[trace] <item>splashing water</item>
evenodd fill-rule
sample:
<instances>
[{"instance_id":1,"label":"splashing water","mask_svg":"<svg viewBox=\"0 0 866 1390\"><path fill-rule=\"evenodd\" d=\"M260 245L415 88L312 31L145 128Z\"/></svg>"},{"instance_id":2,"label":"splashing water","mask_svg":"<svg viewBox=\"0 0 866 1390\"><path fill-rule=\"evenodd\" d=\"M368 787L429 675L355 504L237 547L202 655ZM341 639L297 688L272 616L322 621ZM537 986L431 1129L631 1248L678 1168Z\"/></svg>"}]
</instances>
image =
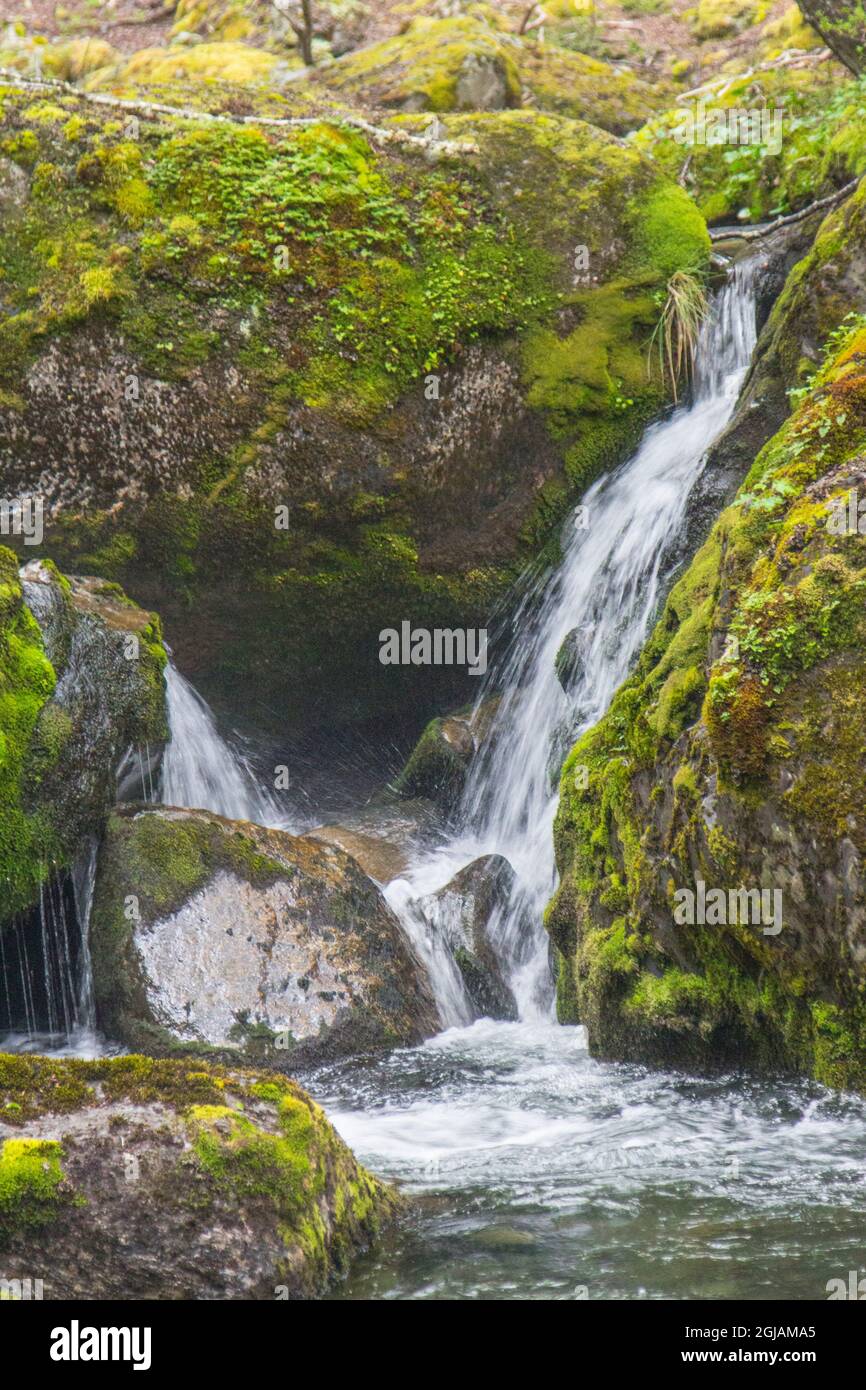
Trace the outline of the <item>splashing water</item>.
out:
<instances>
[{"instance_id":1,"label":"splashing water","mask_svg":"<svg viewBox=\"0 0 866 1390\"><path fill-rule=\"evenodd\" d=\"M153 797L168 805L211 811L231 819L252 821L271 828L292 829L286 810L269 791L260 784L245 757L230 746L219 734L213 713L204 700L170 661L166 671L167 701L170 737L163 761L161 795Z\"/></svg>"},{"instance_id":2,"label":"splashing water","mask_svg":"<svg viewBox=\"0 0 866 1390\"><path fill-rule=\"evenodd\" d=\"M0 1037L0 1050L8 1052L37 1052L44 1055L90 1057L118 1050L104 1039L97 1026L89 932L96 873L98 843L95 838L89 840L69 874L62 874L42 885L38 906L0 933L0 1018L10 1031Z\"/></svg>"},{"instance_id":3,"label":"splashing water","mask_svg":"<svg viewBox=\"0 0 866 1390\"><path fill-rule=\"evenodd\" d=\"M459 831L449 843L417 861L386 893L427 965L445 1026L463 1023L473 1016L466 995L455 997L455 974L432 921L419 922L418 899L438 889L475 857L496 852L506 857L517 873L509 904L491 927L492 942L507 970L522 1019L542 1019L551 1015L553 994L543 913L556 884L552 831L557 805L557 782L562 760L579 733L599 720L638 656L673 573L689 498L704 466L708 450L731 418L756 340L753 264L740 264L715 300L698 342L693 400L648 430L634 458L594 484L564 530L561 568L527 589L513 621L514 638L502 661L493 666L480 699L499 689L503 693L484 749L474 762L459 809ZM556 675L554 661L565 637L574 633L581 664L567 696Z\"/></svg>"}]
</instances>

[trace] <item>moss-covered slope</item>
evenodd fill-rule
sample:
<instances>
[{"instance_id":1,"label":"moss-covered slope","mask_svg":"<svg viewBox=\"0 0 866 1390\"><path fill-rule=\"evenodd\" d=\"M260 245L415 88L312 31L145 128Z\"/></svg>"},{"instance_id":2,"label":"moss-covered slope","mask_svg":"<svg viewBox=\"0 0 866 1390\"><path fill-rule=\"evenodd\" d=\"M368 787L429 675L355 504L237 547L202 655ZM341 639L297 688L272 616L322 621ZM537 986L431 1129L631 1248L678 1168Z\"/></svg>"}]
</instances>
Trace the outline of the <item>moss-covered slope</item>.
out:
<instances>
[{"instance_id":1,"label":"moss-covered slope","mask_svg":"<svg viewBox=\"0 0 866 1390\"><path fill-rule=\"evenodd\" d=\"M654 158L671 177L681 176L709 222L758 222L799 209L847 184L866 169L866 87L825 54L798 66L777 66L769 60L756 71L728 73L711 81L661 117L652 119L633 137L637 147Z\"/></svg>"},{"instance_id":2,"label":"moss-covered slope","mask_svg":"<svg viewBox=\"0 0 866 1390\"><path fill-rule=\"evenodd\" d=\"M413 116L377 139L334 120L287 128L232 121L189 121L8 88L1 101L0 152L15 174L0 241L0 460L9 488L41 487L62 512L45 544L66 566L119 580L162 615L189 670L211 690L249 706L249 670L256 669L260 717L280 723L345 720L401 706L411 682L405 671L378 663L378 632L405 617L425 626L476 626L579 489L631 446L665 394L646 353L668 278L679 268L702 269L709 248L704 223L685 194L635 151L589 125L522 111L447 117L442 149L423 141L424 120ZM465 697L466 683L439 669L420 699L431 711Z\"/></svg>"},{"instance_id":3,"label":"moss-covered slope","mask_svg":"<svg viewBox=\"0 0 866 1390\"><path fill-rule=\"evenodd\" d=\"M821 370L794 397L795 412L757 459L740 492L674 590L633 678L619 691L605 719L578 742L565 765L555 840L562 882L549 911L549 928L561 954L560 1017L588 1023L591 1047L600 1055L706 1069L738 1063L791 1068L835 1085L866 1089L866 899L864 895L864 648L866 641L866 524L846 535L837 518L864 490L863 450L866 439L866 318L839 314ZM812 255L795 271L781 312L795 312L796 296L838 256L837 276L863 251L863 191L828 222ZM727 896L721 921L684 920L684 889L698 895L700 883ZM727 897L741 889L768 893L759 922Z\"/></svg>"}]
</instances>

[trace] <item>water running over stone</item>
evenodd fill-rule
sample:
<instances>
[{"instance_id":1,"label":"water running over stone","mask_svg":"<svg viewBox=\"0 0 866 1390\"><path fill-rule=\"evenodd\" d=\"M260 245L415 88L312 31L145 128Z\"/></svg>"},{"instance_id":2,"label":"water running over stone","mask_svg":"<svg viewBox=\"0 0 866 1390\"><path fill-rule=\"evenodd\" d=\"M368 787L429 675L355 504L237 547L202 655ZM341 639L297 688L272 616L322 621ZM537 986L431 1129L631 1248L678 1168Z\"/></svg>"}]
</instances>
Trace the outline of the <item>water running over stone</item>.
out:
<instances>
[{"instance_id":1,"label":"water running over stone","mask_svg":"<svg viewBox=\"0 0 866 1390\"><path fill-rule=\"evenodd\" d=\"M111 1049L97 1029L89 935L98 843L93 839L86 845L70 874L64 872L43 884L39 905L0 933L0 1030L0 1050L36 1052L52 1055L93 1056Z\"/></svg>"},{"instance_id":2,"label":"water running over stone","mask_svg":"<svg viewBox=\"0 0 866 1390\"><path fill-rule=\"evenodd\" d=\"M163 761L161 794L153 797L167 805L208 810L232 819L252 821L273 828L291 829L286 810L255 776L243 754L230 747L220 734L212 710L171 661L166 670L167 701L170 736Z\"/></svg>"},{"instance_id":3,"label":"water running over stone","mask_svg":"<svg viewBox=\"0 0 866 1390\"><path fill-rule=\"evenodd\" d=\"M591 487L563 532L561 566L528 586L513 622L514 638L501 660L495 661L480 698L500 690L502 696L485 749L472 768L459 811L459 832L447 845L421 859L386 891L407 931L426 958L445 1024L465 1022L469 1011L433 921L419 922L419 902L475 858L492 853L504 856L517 871L508 906L494 926L496 943L523 1019L550 1017L553 990L542 914L556 884L552 832L561 762L578 733L599 719L639 654L672 575L691 492L703 469L707 451L731 418L756 339L752 263L740 264L717 296L698 343L693 399L647 431L635 457ZM571 640L573 673L567 694L556 674L556 656L567 637Z\"/></svg>"}]
</instances>

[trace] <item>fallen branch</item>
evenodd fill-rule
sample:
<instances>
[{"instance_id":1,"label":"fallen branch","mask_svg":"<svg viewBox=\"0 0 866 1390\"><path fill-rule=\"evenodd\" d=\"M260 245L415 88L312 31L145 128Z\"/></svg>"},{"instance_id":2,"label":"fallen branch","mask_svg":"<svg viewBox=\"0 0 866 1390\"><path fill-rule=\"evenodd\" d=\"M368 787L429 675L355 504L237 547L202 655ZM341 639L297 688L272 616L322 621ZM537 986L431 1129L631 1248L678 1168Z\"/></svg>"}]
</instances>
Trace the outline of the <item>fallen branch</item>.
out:
<instances>
[{"instance_id":1,"label":"fallen branch","mask_svg":"<svg viewBox=\"0 0 866 1390\"><path fill-rule=\"evenodd\" d=\"M354 127L382 144L399 144L426 151L434 150L448 156L462 156L481 153L478 144L471 141L432 140L426 135L414 135L398 128L388 129L377 126L359 116L345 112L309 117L240 116L231 114L205 112L201 110L83 91L72 84L58 79L38 79L25 78L7 69L0 68L0 88L22 88L29 91L62 92L84 102L151 117L168 116L185 120L289 129L301 129L324 123Z\"/></svg>"},{"instance_id":2,"label":"fallen branch","mask_svg":"<svg viewBox=\"0 0 866 1390\"><path fill-rule=\"evenodd\" d=\"M754 240L768 235L783 227L798 223L823 210L842 202L857 189L861 179L857 178L835 193L813 203L798 212L779 217L772 222L748 228L733 227L709 229L710 239L714 241L733 239Z\"/></svg>"},{"instance_id":3,"label":"fallen branch","mask_svg":"<svg viewBox=\"0 0 866 1390\"><path fill-rule=\"evenodd\" d=\"M679 95L676 99L679 104L699 95L713 93L721 96L734 86L751 78L758 73L777 70L781 68L799 68L817 65L834 57L829 47L818 51L800 50L790 50L782 57L759 64L734 77L722 76Z\"/></svg>"}]
</instances>

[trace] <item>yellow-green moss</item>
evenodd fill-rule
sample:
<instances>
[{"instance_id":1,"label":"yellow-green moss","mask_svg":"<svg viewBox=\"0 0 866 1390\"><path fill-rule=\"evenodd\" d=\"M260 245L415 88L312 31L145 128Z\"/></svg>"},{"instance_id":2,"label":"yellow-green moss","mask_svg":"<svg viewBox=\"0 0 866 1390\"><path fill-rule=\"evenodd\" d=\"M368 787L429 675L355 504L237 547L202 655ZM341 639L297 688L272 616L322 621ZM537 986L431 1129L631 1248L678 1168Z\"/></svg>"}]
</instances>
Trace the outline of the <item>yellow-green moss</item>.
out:
<instances>
[{"instance_id":1,"label":"yellow-green moss","mask_svg":"<svg viewBox=\"0 0 866 1390\"><path fill-rule=\"evenodd\" d=\"M5 1140L0 1147L0 1242L14 1230L48 1224L57 1218L59 1210L66 1198L62 1190L64 1181L62 1162L63 1152L60 1142L42 1139L17 1138Z\"/></svg>"}]
</instances>

